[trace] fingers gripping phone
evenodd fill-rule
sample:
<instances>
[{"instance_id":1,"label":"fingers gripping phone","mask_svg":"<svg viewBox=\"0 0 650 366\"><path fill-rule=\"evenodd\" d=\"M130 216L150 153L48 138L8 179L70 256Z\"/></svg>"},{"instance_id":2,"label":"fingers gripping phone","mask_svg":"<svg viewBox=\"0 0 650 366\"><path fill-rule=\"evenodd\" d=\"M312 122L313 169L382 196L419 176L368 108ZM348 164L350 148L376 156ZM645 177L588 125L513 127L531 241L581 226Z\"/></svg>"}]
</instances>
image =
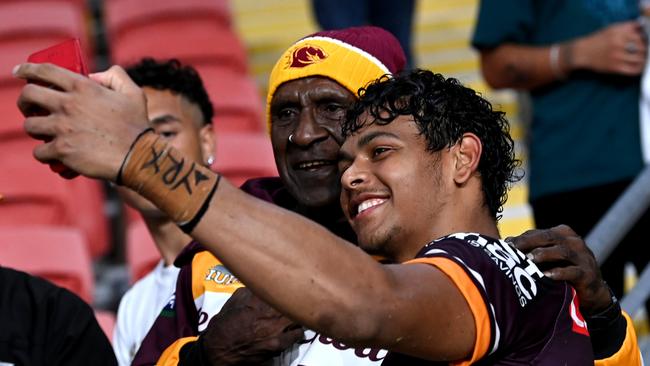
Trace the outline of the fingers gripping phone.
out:
<instances>
[{"instance_id":1,"label":"fingers gripping phone","mask_svg":"<svg viewBox=\"0 0 650 366\"><path fill-rule=\"evenodd\" d=\"M27 62L34 63L50 63L80 74L87 76L88 72L86 64L83 55L79 39L73 38L32 54L28 57ZM79 175L78 173L66 167L60 161L54 161L49 163L50 169L65 178L71 179ZM41 109L36 109L29 115L47 115L48 111ZM44 140L49 142L49 138L42 138ZM42 83L34 82L43 85Z\"/></svg>"}]
</instances>

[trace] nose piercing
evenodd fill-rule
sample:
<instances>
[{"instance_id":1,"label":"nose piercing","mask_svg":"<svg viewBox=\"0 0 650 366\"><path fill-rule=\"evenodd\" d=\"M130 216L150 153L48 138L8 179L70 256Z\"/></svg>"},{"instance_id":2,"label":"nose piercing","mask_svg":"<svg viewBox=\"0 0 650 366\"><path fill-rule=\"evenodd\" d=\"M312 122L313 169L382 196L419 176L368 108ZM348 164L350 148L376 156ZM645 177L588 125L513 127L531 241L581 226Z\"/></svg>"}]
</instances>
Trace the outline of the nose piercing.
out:
<instances>
[{"instance_id":1,"label":"nose piercing","mask_svg":"<svg viewBox=\"0 0 650 366\"><path fill-rule=\"evenodd\" d=\"M292 143L294 143L293 138L293 134L290 134L288 138L288 141Z\"/></svg>"}]
</instances>

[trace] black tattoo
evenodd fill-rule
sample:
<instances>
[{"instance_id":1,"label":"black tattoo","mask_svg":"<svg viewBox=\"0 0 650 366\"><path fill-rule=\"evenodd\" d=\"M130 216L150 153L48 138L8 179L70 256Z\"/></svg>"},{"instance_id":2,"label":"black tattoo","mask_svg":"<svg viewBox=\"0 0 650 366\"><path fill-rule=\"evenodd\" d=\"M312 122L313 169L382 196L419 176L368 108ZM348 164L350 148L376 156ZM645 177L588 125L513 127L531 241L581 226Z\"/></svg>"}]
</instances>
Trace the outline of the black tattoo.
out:
<instances>
[{"instance_id":1,"label":"black tattoo","mask_svg":"<svg viewBox=\"0 0 650 366\"><path fill-rule=\"evenodd\" d=\"M197 186L202 182L209 179L209 177L198 170L196 170L195 173L195 186Z\"/></svg>"},{"instance_id":2,"label":"black tattoo","mask_svg":"<svg viewBox=\"0 0 650 366\"><path fill-rule=\"evenodd\" d=\"M187 172L183 174L185 163L185 158L181 157L179 161L170 154L165 155L165 147L157 151L155 145L151 147L151 159L143 164L140 170L144 170L150 167L154 168L154 175L161 173L161 167L169 167L161 174L160 178L165 185L170 187L170 190L175 190L182 185L190 196L193 194L193 188L206 181L209 181L210 177L202 172L196 169L196 163L192 161ZM168 158L170 163L165 163L163 159ZM193 182L191 178L193 176Z\"/></svg>"},{"instance_id":3,"label":"black tattoo","mask_svg":"<svg viewBox=\"0 0 650 366\"><path fill-rule=\"evenodd\" d=\"M186 189L187 193L192 196L192 190L190 184L189 179L188 179L192 172L195 171L195 164L193 161L192 163L189 170L172 188L172 190L174 190L178 188L182 183Z\"/></svg>"},{"instance_id":4,"label":"black tattoo","mask_svg":"<svg viewBox=\"0 0 650 366\"><path fill-rule=\"evenodd\" d=\"M158 152L155 150L155 146L151 146L152 159L142 165L141 170L144 170L150 166L153 166L155 170L155 173L158 173L160 170L158 163L160 159L164 153L164 149Z\"/></svg>"},{"instance_id":5,"label":"black tattoo","mask_svg":"<svg viewBox=\"0 0 650 366\"><path fill-rule=\"evenodd\" d=\"M173 184L184 166L184 157L179 162L172 156L168 153L168 157L174 164L163 174L162 179L163 183L167 185ZM171 178L170 176L171 173Z\"/></svg>"}]
</instances>

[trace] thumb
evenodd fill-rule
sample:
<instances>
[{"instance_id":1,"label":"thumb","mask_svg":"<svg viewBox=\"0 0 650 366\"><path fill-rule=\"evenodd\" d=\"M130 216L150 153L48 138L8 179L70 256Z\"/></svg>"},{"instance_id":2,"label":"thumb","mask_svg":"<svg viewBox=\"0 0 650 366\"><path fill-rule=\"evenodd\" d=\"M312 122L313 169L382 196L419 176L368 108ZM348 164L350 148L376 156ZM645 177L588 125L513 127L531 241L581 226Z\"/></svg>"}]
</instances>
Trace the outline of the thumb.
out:
<instances>
[{"instance_id":1,"label":"thumb","mask_svg":"<svg viewBox=\"0 0 650 366\"><path fill-rule=\"evenodd\" d=\"M115 65L103 72L89 74L88 77L97 82L103 86L120 93L127 94L133 94L140 93L140 88L133 81L122 67Z\"/></svg>"}]
</instances>

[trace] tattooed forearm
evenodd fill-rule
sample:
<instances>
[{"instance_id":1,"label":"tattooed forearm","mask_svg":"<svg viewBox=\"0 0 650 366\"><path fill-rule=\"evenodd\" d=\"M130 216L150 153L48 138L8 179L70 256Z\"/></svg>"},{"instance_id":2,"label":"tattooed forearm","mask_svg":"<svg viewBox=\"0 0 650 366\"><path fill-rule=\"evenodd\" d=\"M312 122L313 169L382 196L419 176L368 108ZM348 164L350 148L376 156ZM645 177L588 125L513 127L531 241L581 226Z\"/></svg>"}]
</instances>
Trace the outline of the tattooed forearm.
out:
<instances>
[{"instance_id":1,"label":"tattooed forearm","mask_svg":"<svg viewBox=\"0 0 650 366\"><path fill-rule=\"evenodd\" d=\"M125 185L133 189L154 203L171 217L176 223L183 224L196 221L195 218L215 190L219 177L208 168L188 159L153 132L141 137L133 146L124 164L122 179Z\"/></svg>"}]
</instances>

